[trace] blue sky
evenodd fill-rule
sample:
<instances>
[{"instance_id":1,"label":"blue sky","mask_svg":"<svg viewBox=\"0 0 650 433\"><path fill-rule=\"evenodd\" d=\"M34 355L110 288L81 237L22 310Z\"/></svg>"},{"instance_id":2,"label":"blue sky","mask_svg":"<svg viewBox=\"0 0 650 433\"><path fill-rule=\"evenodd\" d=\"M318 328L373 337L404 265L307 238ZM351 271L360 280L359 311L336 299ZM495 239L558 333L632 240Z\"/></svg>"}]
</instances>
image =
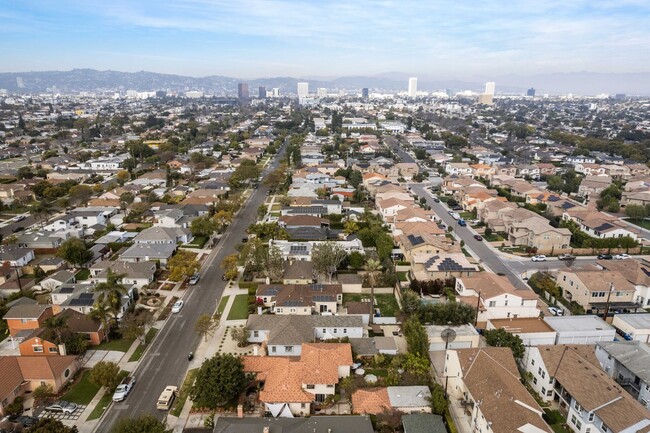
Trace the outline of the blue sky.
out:
<instances>
[{"instance_id":1,"label":"blue sky","mask_svg":"<svg viewBox=\"0 0 650 433\"><path fill-rule=\"evenodd\" d=\"M441 79L461 79L508 74L530 75L553 72L650 72L650 0L585 1L581 0L360 0L350 1L332 0L310 1L284 0L84 0L0 0L0 71L55 70L90 68L130 71L145 70L196 76L223 75L245 78L276 76L316 76L369 75L395 71Z\"/></svg>"}]
</instances>

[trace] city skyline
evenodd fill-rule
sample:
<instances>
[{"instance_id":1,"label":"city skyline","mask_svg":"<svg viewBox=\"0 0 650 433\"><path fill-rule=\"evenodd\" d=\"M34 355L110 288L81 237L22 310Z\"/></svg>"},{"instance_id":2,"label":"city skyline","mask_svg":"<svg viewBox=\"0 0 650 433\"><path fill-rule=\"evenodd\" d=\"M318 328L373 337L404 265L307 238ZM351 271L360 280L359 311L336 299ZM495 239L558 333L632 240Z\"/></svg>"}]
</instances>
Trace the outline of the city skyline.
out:
<instances>
[{"instance_id":1,"label":"city skyline","mask_svg":"<svg viewBox=\"0 0 650 433\"><path fill-rule=\"evenodd\" d=\"M131 71L146 70L194 76L227 75L248 79L263 76L292 76L313 77L404 72L412 75L479 80L502 74L527 74L588 71L605 73L650 72L650 59L646 54L650 31L646 25L650 16L650 5L639 0L589 2L575 1L568 5L554 0L512 5L500 0L490 0L472 7L446 1L429 4L414 2L358 2L351 4L341 1L319 4L303 1L278 0L270 1L248 0L234 4L221 0L179 0L160 4L149 1L82 2L68 0L54 3L40 1L0 5L0 46L4 52L3 72L89 68Z\"/></svg>"}]
</instances>

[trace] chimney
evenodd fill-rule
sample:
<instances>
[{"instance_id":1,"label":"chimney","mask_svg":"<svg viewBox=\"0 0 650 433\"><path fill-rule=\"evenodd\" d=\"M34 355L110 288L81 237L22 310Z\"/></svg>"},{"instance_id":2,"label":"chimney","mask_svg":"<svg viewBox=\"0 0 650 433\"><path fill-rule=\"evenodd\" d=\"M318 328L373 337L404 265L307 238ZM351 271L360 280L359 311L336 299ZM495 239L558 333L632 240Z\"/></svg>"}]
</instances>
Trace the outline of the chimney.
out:
<instances>
[{"instance_id":1,"label":"chimney","mask_svg":"<svg viewBox=\"0 0 650 433\"><path fill-rule=\"evenodd\" d=\"M241 404L240 403L237 407L237 417L239 418L243 418L244 416L243 409L243 405Z\"/></svg>"},{"instance_id":2,"label":"chimney","mask_svg":"<svg viewBox=\"0 0 650 433\"><path fill-rule=\"evenodd\" d=\"M259 349L257 345L254 345L253 348L253 356L258 356L259 354Z\"/></svg>"}]
</instances>

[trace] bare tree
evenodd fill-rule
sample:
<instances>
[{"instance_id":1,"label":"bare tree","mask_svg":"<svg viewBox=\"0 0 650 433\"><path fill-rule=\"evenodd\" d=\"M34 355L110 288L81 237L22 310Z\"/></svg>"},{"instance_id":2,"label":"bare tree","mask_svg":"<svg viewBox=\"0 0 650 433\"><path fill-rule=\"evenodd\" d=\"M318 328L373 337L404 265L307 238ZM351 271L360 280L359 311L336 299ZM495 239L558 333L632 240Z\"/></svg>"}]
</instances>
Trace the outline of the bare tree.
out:
<instances>
[{"instance_id":1,"label":"bare tree","mask_svg":"<svg viewBox=\"0 0 650 433\"><path fill-rule=\"evenodd\" d=\"M338 267L346 258L347 254L343 248L337 243L332 241L328 241L315 245L312 251L312 261L314 265L314 269L320 274L327 274L330 282L332 281L332 276L335 274Z\"/></svg>"}]
</instances>

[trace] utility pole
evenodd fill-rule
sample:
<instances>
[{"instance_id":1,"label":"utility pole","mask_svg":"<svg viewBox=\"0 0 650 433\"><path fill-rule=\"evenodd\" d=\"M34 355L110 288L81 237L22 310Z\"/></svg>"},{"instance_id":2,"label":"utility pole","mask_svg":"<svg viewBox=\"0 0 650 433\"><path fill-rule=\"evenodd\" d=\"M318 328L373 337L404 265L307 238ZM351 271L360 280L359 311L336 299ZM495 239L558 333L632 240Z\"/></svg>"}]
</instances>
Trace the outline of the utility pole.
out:
<instances>
[{"instance_id":1,"label":"utility pole","mask_svg":"<svg viewBox=\"0 0 650 433\"><path fill-rule=\"evenodd\" d=\"M479 291L478 294L478 298L476 310L476 316L474 326L476 327L477 325L480 308L480 303L481 291Z\"/></svg>"},{"instance_id":2,"label":"utility pole","mask_svg":"<svg viewBox=\"0 0 650 433\"><path fill-rule=\"evenodd\" d=\"M604 318L605 322L607 319L610 307L610 301L612 292L615 290L613 282L610 282L610 289L608 293L607 301L605 311Z\"/></svg>"}]
</instances>

